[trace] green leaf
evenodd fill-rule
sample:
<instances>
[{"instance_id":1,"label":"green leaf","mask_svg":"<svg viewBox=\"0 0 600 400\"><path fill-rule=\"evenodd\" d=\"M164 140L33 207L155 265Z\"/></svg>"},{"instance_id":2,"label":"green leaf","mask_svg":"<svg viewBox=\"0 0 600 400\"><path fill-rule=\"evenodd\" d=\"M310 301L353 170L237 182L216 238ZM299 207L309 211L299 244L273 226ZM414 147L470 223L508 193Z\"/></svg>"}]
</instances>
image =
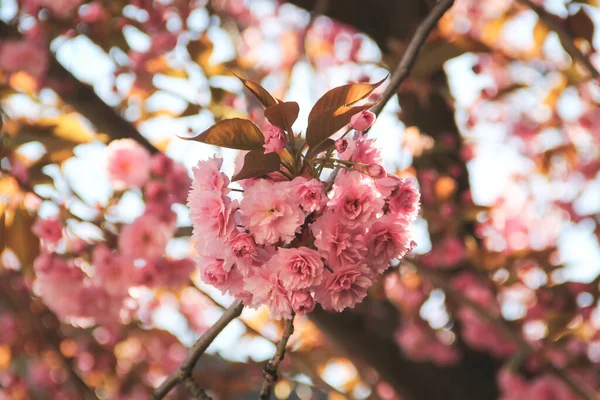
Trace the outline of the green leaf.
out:
<instances>
[{"instance_id":1,"label":"green leaf","mask_svg":"<svg viewBox=\"0 0 600 400\"><path fill-rule=\"evenodd\" d=\"M269 173L279 171L280 167L280 159L278 154L273 152L265 154L263 149L258 150L253 150L247 153L244 159L244 163L242 169L233 177L233 181L235 181L263 176Z\"/></svg>"},{"instance_id":2,"label":"green leaf","mask_svg":"<svg viewBox=\"0 0 600 400\"><path fill-rule=\"evenodd\" d=\"M299 112L299 107L298 103L294 102L282 102L266 108L264 112L265 117L267 118L272 125L276 126L285 131L290 132L292 131L291 127L296 120L298 116Z\"/></svg>"},{"instance_id":3,"label":"green leaf","mask_svg":"<svg viewBox=\"0 0 600 400\"><path fill-rule=\"evenodd\" d=\"M311 148L320 144L349 123L351 118L353 115L362 111L371 108L374 104L371 103L359 106L346 106L340 107L331 114L327 113L318 116L309 122L306 133L307 142Z\"/></svg>"},{"instance_id":4,"label":"green leaf","mask_svg":"<svg viewBox=\"0 0 600 400\"><path fill-rule=\"evenodd\" d=\"M267 108L279 103L280 101L276 99L265 89L262 86L255 82L247 80L233 73L246 87L261 103L265 107Z\"/></svg>"},{"instance_id":5,"label":"green leaf","mask_svg":"<svg viewBox=\"0 0 600 400\"><path fill-rule=\"evenodd\" d=\"M382 80L373 84L366 83L350 84L338 87L331 90L326 93L316 102L311 111L308 118L309 123L322 114L333 114L339 108L351 105L365 98L369 95L379 86L388 78L387 77Z\"/></svg>"},{"instance_id":6,"label":"green leaf","mask_svg":"<svg viewBox=\"0 0 600 400\"><path fill-rule=\"evenodd\" d=\"M182 138L182 139L198 141L204 143L229 148L241 150L249 150L262 149L264 142L264 136L260 129L250 120L238 118L233 118L220 121L207 130L195 137L191 138Z\"/></svg>"}]
</instances>

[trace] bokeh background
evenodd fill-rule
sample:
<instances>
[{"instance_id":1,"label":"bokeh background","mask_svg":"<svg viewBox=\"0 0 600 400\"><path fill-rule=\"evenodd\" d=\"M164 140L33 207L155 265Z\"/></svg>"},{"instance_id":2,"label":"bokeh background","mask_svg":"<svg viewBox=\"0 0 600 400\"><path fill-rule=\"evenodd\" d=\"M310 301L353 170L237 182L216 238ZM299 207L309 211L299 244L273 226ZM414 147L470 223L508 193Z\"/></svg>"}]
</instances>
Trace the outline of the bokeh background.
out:
<instances>
[{"instance_id":1,"label":"bokeh background","mask_svg":"<svg viewBox=\"0 0 600 400\"><path fill-rule=\"evenodd\" d=\"M114 189L106 174L106 147L112 140L130 137L153 153L162 152L188 168L216 153L223 155L225 172L233 173L239 153L180 139L203 131L222 118L243 117L264 125L262 109L232 73L259 82L279 99L298 101L301 111L294 130L303 131L311 105L328 89L350 82L379 81L394 70L413 32L432 6L433 1L249 0L182 1L178 0L0 0L0 88L2 129L0 203L2 213L0 307L0 399L86 399L91 393L101 399L143 399L181 362L193 340L217 319L231 299L204 284L193 269L175 272L167 267L156 282L130 284L124 297L114 298L97 279L91 254L99 243L114 247L114 233L147 211L144 191ZM597 304L600 269L600 107L598 39L596 28L600 14L595 1L546 0L533 2L506 0L457 0L425 45L410 77L388 104L369 133L381 147L386 169L418 179L423 209L415 228L417 247L412 255L383 277L363 304L339 315L318 311L299 321L275 394L277 398L324 399L571 399L595 393L600 382L600 311ZM216 339L194 373L197 380L217 399L254 399L261 380L262 365L272 354L283 327L262 310L247 310ZM101 293L83 295L60 277L41 276L33 266L41 245L32 228L39 218L59 218L65 226L60 244L51 250L83 272ZM194 260L187 207L181 202L172 206L177 226L165 254L165 261ZM532 397L504 378L508 370L526 386L542 386L558 397ZM569 42L589 63L573 59ZM172 398L191 398L182 388Z\"/></svg>"}]
</instances>

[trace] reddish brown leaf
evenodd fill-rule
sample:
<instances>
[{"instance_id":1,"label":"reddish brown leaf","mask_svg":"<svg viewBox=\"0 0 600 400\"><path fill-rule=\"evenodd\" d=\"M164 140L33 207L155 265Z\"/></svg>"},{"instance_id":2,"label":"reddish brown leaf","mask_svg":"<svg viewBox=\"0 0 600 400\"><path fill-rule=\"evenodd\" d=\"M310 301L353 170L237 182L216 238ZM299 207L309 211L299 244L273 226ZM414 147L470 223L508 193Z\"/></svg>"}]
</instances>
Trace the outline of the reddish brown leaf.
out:
<instances>
[{"instance_id":1,"label":"reddish brown leaf","mask_svg":"<svg viewBox=\"0 0 600 400\"><path fill-rule=\"evenodd\" d=\"M269 92L256 82L250 81L240 77L234 74L246 87L261 103L265 107L270 107L274 105L280 102L272 96Z\"/></svg>"},{"instance_id":2,"label":"reddish brown leaf","mask_svg":"<svg viewBox=\"0 0 600 400\"><path fill-rule=\"evenodd\" d=\"M580 8L578 12L573 15L569 15L566 19L566 23L569 30L572 36L576 38L582 38L586 40L591 43L594 35L595 26L588 13L583 9L585 8Z\"/></svg>"},{"instance_id":3,"label":"reddish brown leaf","mask_svg":"<svg viewBox=\"0 0 600 400\"><path fill-rule=\"evenodd\" d=\"M264 136L260 129L254 123L249 120L238 118L233 118L220 121L207 130L195 137L191 138L182 138L182 139L198 141L204 143L233 149L246 150L262 149L264 142Z\"/></svg>"},{"instance_id":4,"label":"reddish brown leaf","mask_svg":"<svg viewBox=\"0 0 600 400\"><path fill-rule=\"evenodd\" d=\"M325 139L327 140L323 141L319 144L311 149L309 153L307 154L307 158L311 158L321 153L329 150L333 148L335 144L335 142L331 139Z\"/></svg>"},{"instance_id":5,"label":"reddish brown leaf","mask_svg":"<svg viewBox=\"0 0 600 400\"><path fill-rule=\"evenodd\" d=\"M244 163L241 170L233 177L233 181L263 176L272 172L279 171L280 167L280 156L276 153L270 153L264 154L264 149L254 150L247 153L244 159Z\"/></svg>"},{"instance_id":6,"label":"reddish brown leaf","mask_svg":"<svg viewBox=\"0 0 600 400\"><path fill-rule=\"evenodd\" d=\"M309 123L322 114L333 114L338 108L351 105L365 98L370 94L387 79L387 77L382 80L373 84L365 83L344 85L333 89L324 94L315 104L310 113L308 119Z\"/></svg>"},{"instance_id":7,"label":"reddish brown leaf","mask_svg":"<svg viewBox=\"0 0 600 400\"><path fill-rule=\"evenodd\" d=\"M371 108L375 104L366 104L364 105L351 107L347 106L340 107L332 113L326 113L320 115L309 122L306 133L307 142L311 147L315 147L327 139L336 132L348 124L353 115L364 110Z\"/></svg>"},{"instance_id":8,"label":"reddish brown leaf","mask_svg":"<svg viewBox=\"0 0 600 400\"><path fill-rule=\"evenodd\" d=\"M282 102L269 107L265 108L264 114L271 124L276 126L285 131L291 132L291 128L293 124L296 120L298 116L299 112L299 107L298 103L294 102Z\"/></svg>"}]
</instances>

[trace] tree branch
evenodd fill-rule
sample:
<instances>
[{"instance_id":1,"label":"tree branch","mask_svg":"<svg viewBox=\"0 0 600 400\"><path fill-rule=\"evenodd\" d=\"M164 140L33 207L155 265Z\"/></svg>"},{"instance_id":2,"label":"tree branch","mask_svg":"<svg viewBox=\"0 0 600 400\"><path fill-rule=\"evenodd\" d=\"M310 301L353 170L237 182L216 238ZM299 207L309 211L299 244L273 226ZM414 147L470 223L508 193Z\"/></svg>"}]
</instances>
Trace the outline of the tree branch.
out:
<instances>
[{"instance_id":1,"label":"tree branch","mask_svg":"<svg viewBox=\"0 0 600 400\"><path fill-rule=\"evenodd\" d=\"M162 399L176 386L188 378L192 376L192 371L199 359L221 331L233 320L240 315L244 306L241 301L236 301L224 312L220 319L205 332L196 342L179 368L170 375L153 393L150 397L150 400L158 400Z\"/></svg>"},{"instance_id":2,"label":"tree branch","mask_svg":"<svg viewBox=\"0 0 600 400\"><path fill-rule=\"evenodd\" d=\"M521 353L530 354L535 351L531 346L522 336L515 332L505 322L500 316L492 316L487 310L458 291L454 290L439 273L423 268L419 268L418 271L431 280L433 284L442 289L446 294L465 306L473 310L477 315L491 323L500 332L508 339L513 341L518 346ZM547 364L553 373L564 383L571 388L574 393L583 400L593 400L595 397L590 389L585 387L581 382L576 382L574 378L563 369L559 368L548 362Z\"/></svg>"},{"instance_id":3,"label":"tree branch","mask_svg":"<svg viewBox=\"0 0 600 400\"><path fill-rule=\"evenodd\" d=\"M556 20L554 16L546 11L543 7L536 4L529 0L517 0L522 4L532 9L543 23L557 34L562 45L566 52L571 56L574 61L577 61L582 64L592 77L596 79L600 78L600 74L599 72L590 61L587 56L582 53L575 45L572 38L569 34Z\"/></svg>"},{"instance_id":4,"label":"tree branch","mask_svg":"<svg viewBox=\"0 0 600 400\"><path fill-rule=\"evenodd\" d=\"M409 75L422 47L433 29L446 11L450 9L454 3L454 0L439 0L416 30L407 47L398 65L392 74L390 82L382 95L381 101L370 110L378 116L387 103L399 89L401 85Z\"/></svg>"},{"instance_id":5,"label":"tree branch","mask_svg":"<svg viewBox=\"0 0 600 400\"><path fill-rule=\"evenodd\" d=\"M272 359L267 362L264 367L264 381L259 396L259 400L270 400L271 395L274 384L278 381L278 375L277 371L279 365L284 358L285 354L285 350L289 339L294 331L294 313L291 318L287 320L282 337L277 344L276 351Z\"/></svg>"},{"instance_id":6,"label":"tree branch","mask_svg":"<svg viewBox=\"0 0 600 400\"><path fill-rule=\"evenodd\" d=\"M57 61L53 54L49 53L50 64L47 75L48 84L61 98L64 102L69 104L72 108L91 122L99 132L107 133L113 139L131 138L135 140L152 153L157 153L158 149L151 144L137 129L132 123L126 120L114 109L103 101L95 92L93 87L80 81ZM16 27L11 26L0 19L0 38L17 38L21 36Z\"/></svg>"}]
</instances>

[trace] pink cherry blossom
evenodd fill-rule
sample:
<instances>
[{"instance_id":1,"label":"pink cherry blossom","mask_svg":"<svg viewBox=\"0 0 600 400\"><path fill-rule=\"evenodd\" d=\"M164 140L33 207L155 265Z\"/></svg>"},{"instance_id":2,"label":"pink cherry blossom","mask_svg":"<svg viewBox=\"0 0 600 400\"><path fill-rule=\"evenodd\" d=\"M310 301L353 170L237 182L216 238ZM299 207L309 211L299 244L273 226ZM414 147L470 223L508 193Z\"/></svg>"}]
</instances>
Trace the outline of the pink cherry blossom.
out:
<instances>
[{"instance_id":1,"label":"pink cherry blossom","mask_svg":"<svg viewBox=\"0 0 600 400\"><path fill-rule=\"evenodd\" d=\"M264 144L265 154L273 152L279 153L285 146L285 136L284 131L279 128L272 125L268 127L268 128L265 134Z\"/></svg>"},{"instance_id":2,"label":"pink cherry blossom","mask_svg":"<svg viewBox=\"0 0 600 400\"><path fill-rule=\"evenodd\" d=\"M149 169L150 165L150 153L133 139L119 139L111 142L106 149L107 153L108 172L109 178L115 188L120 189L125 189L129 187L141 187L145 184L149 177L150 173Z\"/></svg>"},{"instance_id":3,"label":"pink cherry blossom","mask_svg":"<svg viewBox=\"0 0 600 400\"><path fill-rule=\"evenodd\" d=\"M325 206L327 199L323 182L316 179L309 180L303 177L297 177L290 183L290 194L298 199L300 205L305 212L310 213L315 211L319 211Z\"/></svg>"},{"instance_id":4,"label":"pink cherry blossom","mask_svg":"<svg viewBox=\"0 0 600 400\"><path fill-rule=\"evenodd\" d=\"M374 113L367 110L365 110L352 116L350 122L351 127L356 130L362 132L368 129L374 124L376 117Z\"/></svg>"},{"instance_id":5,"label":"pink cherry blossom","mask_svg":"<svg viewBox=\"0 0 600 400\"><path fill-rule=\"evenodd\" d=\"M207 239L216 238L227 238L230 233L235 229L235 224L234 213L238 203L231 201L229 197L219 195L218 193L203 191L193 187L188 196L188 205L190 209L190 217L194 226L194 236L196 240L203 238Z\"/></svg>"},{"instance_id":6,"label":"pink cherry blossom","mask_svg":"<svg viewBox=\"0 0 600 400\"><path fill-rule=\"evenodd\" d=\"M364 176L358 172L355 171L337 176L333 189L334 195L327 205L333 209L335 214L340 218L340 223L353 227L361 225L369 225L382 211L384 201L380 195L376 190L372 179Z\"/></svg>"},{"instance_id":7,"label":"pink cherry blossom","mask_svg":"<svg viewBox=\"0 0 600 400\"><path fill-rule=\"evenodd\" d=\"M92 261L95 267L96 273L99 283L103 285L111 295L125 295L133 282L133 260L128 258L116 255L111 252L109 248L102 244L95 245L92 255Z\"/></svg>"},{"instance_id":8,"label":"pink cherry blossom","mask_svg":"<svg viewBox=\"0 0 600 400\"><path fill-rule=\"evenodd\" d=\"M174 161L169 157L162 153L158 153L153 155L150 162L150 172L154 175L159 177L163 177L167 175L174 165Z\"/></svg>"},{"instance_id":9,"label":"pink cherry blossom","mask_svg":"<svg viewBox=\"0 0 600 400\"><path fill-rule=\"evenodd\" d=\"M165 224L152 215L143 215L130 224L124 226L121 230L118 240L118 247L119 251L122 255L135 258L152 259L160 257L164 252L168 241L172 234L172 230Z\"/></svg>"},{"instance_id":10,"label":"pink cherry blossom","mask_svg":"<svg viewBox=\"0 0 600 400\"><path fill-rule=\"evenodd\" d=\"M39 44L29 40L13 40L11 41L4 41L0 42L0 70L11 73L23 71L37 78L42 77L46 72L48 68L48 51Z\"/></svg>"},{"instance_id":11,"label":"pink cherry blossom","mask_svg":"<svg viewBox=\"0 0 600 400\"><path fill-rule=\"evenodd\" d=\"M415 185L414 180L402 180L389 197L389 206L392 213L405 216L406 219L410 221L414 220L420 209L420 194Z\"/></svg>"},{"instance_id":12,"label":"pink cherry blossom","mask_svg":"<svg viewBox=\"0 0 600 400\"><path fill-rule=\"evenodd\" d=\"M202 281L213 286L218 289L224 292L228 289L228 273L223 267L224 261L219 259L214 259L202 258L198 266L199 270L200 269Z\"/></svg>"},{"instance_id":13,"label":"pink cherry blossom","mask_svg":"<svg viewBox=\"0 0 600 400\"><path fill-rule=\"evenodd\" d=\"M293 309L296 314L301 315L305 314L312 311L317 303L309 291L301 290L297 290L292 292L291 299L291 304Z\"/></svg>"},{"instance_id":14,"label":"pink cherry blossom","mask_svg":"<svg viewBox=\"0 0 600 400\"><path fill-rule=\"evenodd\" d=\"M35 223L32 228L33 233L41 239L46 243L51 245L55 245L59 242L62 237L63 224L56 218L51 218L45 219L39 218Z\"/></svg>"},{"instance_id":15,"label":"pink cherry blossom","mask_svg":"<svg viewBox=\"0 0 600 400\"><path fill-rule=\"evenodd\" d=\"M176 162L166 178L166 185L173 202L178 203L185 203L191 182L187 169L184 164Z\"/></svg>"},{"instance_id":16,"label":"pink cherry blossom","mask_svg":"<svg viewBox=\"0 0 600 400\"><path fill-rule=\"evenodd\" d=\"M268 305L271 315L271 317L278 320L283 318L287 319L291 318L293 309L289 299L290 295L281 282L278 275L273 273L270 269L265 268L261 268L254 274L245 280L244 288L247 292L252 293L252 298L248 305L250 308L257 308L263 305Z\"/></svg>"},{"instance_id":17,"label":"pink cherry blossom","mask_svg":"<svg viewBox=\"0 0 600 400\"><path fill-rule=\"evenodd\" d=\"M315 251L305 247L298 248L279 248L277 252L266 265L268 269L274 273L279 273L279 278L282 284L286 289L291 290L305 289L320 284L323 278L324 267L319 254Z\"/></svg>"},{"instance_id":18,"label":"pink cherry blossom","mask_svg":"<svg viewBox=\"0 0 600 400\"><path fill-rule=\"evenodd\" d=\"M305 217L297 202L289 195L287 189L289 184L287 182L275 183L264 180L260 180L246 190L240 205L241 220L245 228L253 234L257 244L275 243L280 240L289 244L300 231L300 227L304 222Z\"/></svg>"},{"instance_id":19,"label":"pink cherry blossom","mask_svg":"<svg viewBox=\"0 0 600 400\"><path fill-rule=\"evenodd\" d=\"M223 160L219 157L213 157L203 161L199 161L197 165L192 170L194 178L192 182L192 187L188 201L192 194L197 195L203 194L207 192L219 192L225 196L230 191L227 187L230 182L229 178L224 173L220 172Z\"/></svg>"},{"instance_id":20,"label":"pink cherry blossom","mask_svg":"<svg viewBox=\"0 0 600 400\"><path fill-rule=\"evenodd\" d=\"M347 150L349 145L348 141L349 140L345 138L341 138L335 141L335 148L339 155L340 154L341 155L343 153Z\"/></svg>"},{"instance_id":21,"label":"pink cherry blossom","mask_svg":"<svg viewBox=\"0 0 600 400\"><path fill-rule=\"evenodd\" d=\"M375 140L361 136L348 141L348 150L344 153L342 158L355 162L369 165L373 164L377 164L381 165L383 162L380 152L377 147L374 146ZM365 171L365 167L356 167L356 170Z\"/></svg>"},{"instance_id":22,"label":"pink cherry blossom","mask_svg":"<svg viewBox=\"0 0 600 400\"><path fill-rule=\"evenodd\" d=\"M321 254L325 256L328 264L334 268L341 265L352 264L356 264L361 261L366 254L366 248L364 235L360 231L351 229L345 226L340 224L337 216L331 212L326 212L311 225L311 230L315 240L315 245Z\"/></svg>"},{"instance_id":23,"label":"pink cherry blossom","mask_svg":"<svg viewBox=\"0 0 600 400\"><path fill-rule=\"evenodd\" d=\"M402 258L411 250L411 239L408 224L405 220L395 217L394 215L388 214L375 221L367 233L366 244L368 251L368 260L369 266L376 274L384 271L389 265L390 260L397 258Z\"/></svg>"},{"instance_id":24,"label":"pink cherry blossom","mask_svg":"<svg viewBox=\"0 0 600 400\"><path fill-rule=\"evenodd\" d=\"M247 276L251 270L253 262L258 258L258 252L253 237L249 234L245 232L235 232L230 237L227 243L230 246L231 254L235 259L236 264L241 274Z\"/></svg>"},{"instance_id":25,"label":"pink cherry blossom","mask_svg":"<svg viewBox=\"0 0 600 400\"><path fill-rule=\"evenodd\" d=\"M368 288L372 285L372 281L370 277L370 272L365 265L353 265L349 264L338 268L332 273L325 274L325 279L315 292L315 298L322 305L325 310L331 310L340 312L348 307L353 308L355 304L359 303L366 297Z\"/></svg>"},{"instance_id":26,"label":"pink cherry blossom","mask_svg":"<svg viewBox=\"0 0 600 400\"><path fill-rule=\"evenodd\" d=\"M377 179L382 178L386 176L386 172L382 165L376 164L370 164L367 168L367 172L369 176L375 179Z\"/></svg>"}]
</instances>

